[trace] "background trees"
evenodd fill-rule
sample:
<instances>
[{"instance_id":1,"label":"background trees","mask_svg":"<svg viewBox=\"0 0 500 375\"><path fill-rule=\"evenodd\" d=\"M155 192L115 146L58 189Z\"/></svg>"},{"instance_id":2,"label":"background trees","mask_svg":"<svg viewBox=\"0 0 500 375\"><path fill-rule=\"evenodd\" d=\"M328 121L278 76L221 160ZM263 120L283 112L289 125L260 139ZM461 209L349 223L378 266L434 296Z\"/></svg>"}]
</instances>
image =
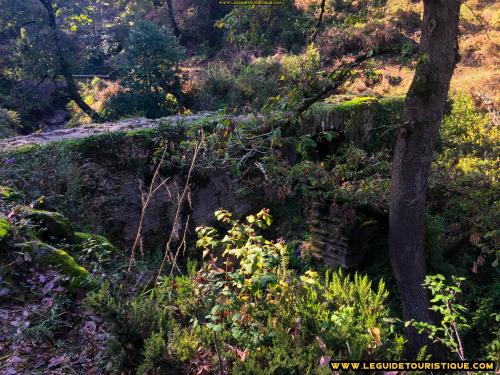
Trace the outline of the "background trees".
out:
<instances>
[{"instance_id":1,"label":"background trees","mask_svg":"<svg viewBox=\"0 0 500 375\"><path fill-rule=\"evenodd\" d=\"M150 22L143 21L138 23L131 29L125 50L123 62L120 68L120 72L123 77L122 84L128 91L131 104L138 110L146 110L145 114L150 117L156 117L174 112L177 107L177 101L181 96L179 70L178 63L184 54L184 50L179 45L174 35L167 29Z\"/></svg>"},{"instance_id":2,"label":"background trees","mask_svg":"<svg viewBox=\"0 0 500 375\"><path fill-rule=\"evenodd\" d=\"M68 96L72 100L88 115L95 121L103 120L82 98L73 77L75 66L74 40L65 31L68 26L70 30L76 30L78 24L89 22L89 18L84 15L85 8L71 2L46 0L13 2L7 0L3 0L3 6L9 20L4 26L4 31L16 36L12 41L14 52L10 57L10 76L18 80L26 79L35 81L37 86L48 80L52 80L57 87L56 81L61 77L65 82L65 90Z\"/></svg>"}]
</instances>

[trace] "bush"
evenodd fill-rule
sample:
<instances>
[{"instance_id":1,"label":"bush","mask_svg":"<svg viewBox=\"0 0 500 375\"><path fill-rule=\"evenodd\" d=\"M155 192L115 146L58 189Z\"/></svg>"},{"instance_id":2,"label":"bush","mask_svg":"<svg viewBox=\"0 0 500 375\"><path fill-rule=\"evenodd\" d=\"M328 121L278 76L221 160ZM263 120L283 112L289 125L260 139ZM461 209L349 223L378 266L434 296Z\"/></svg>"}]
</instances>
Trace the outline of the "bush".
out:
<instances>
[{"instance_id":1,"label":"bush","mask_svg":"<svg viewBox=\"0 0 500 375\"><path fill-rule=\"evenodd\" d=\"M80 90L86 103L104 117L110 120L133 116L142 116L153 118L169 115L180 111L181 83L179 72L178 63L185 53L170 31L150 22L143 22L138 23L131 29L122 61L118 63L120 73L123 79L114 81L107 81L96 77L88 83L80 83ZM72 118L67 127L71 127L90 122L90 118L72 102L67 106L72 114Z\"/></svg>"},{"instance_id":2,"label":"bush","mask_svg":"<svg viewBox=\"0 0 500 375\"><path fill-rule=\"evenodd\" d=\"M286 96L290 90L301 90L311 81L315 79L321 68L319 52L313 45L309 45L302 54L287 54L279 52L271 56L254 58L247 64L239 63L229 66L221 63L209 65L201 78L198 97L199 107L219 108L225 106L231 109L241 109L259 110L272 99L281 95Z\"/></svg>"},{"instance_id":3,"label":"bush","mask_svg":"<svg viewBox=\"0 0 500 375\"><path fill-rule=\"evenodd\" d=\"M490 120L488 114L482 113L476 109L473 99L469 94L463 93L458 93L454 95L450 114L445 116L441 130L441 136L443 145L446 149L455 151L461 154L473 153L475 154L483 148L487 147L491 150L496 141L498 141L499 133L494 127L490 126Z\"/></svg>"},{"instance_id":4,"label":"bush","mask_svg":"<svg viewBox=\"0 0 500 375\"><path fill-rule=\"evenodd\" d=\"M222 19L216 22L216 27L224 30L228 42L239 47L254 49L259 49L265 53L269 53L278 47L288 50L296 51L301 49L310 30L305 15L296 8L293 0L285 0L283 6L257 7L236 7Z\"/></svg>"},{"instance_id":5,"label":"bush","mask_svg":"<svg viewBox=\"0 0 500 375\"><path fill-rule=\"evenodd\" d=\"M87 298L87 302L110 319L113 329L113 347L118 370L140 369L140 373L154 369L160 373L172 366L181 366L186 372L197 371L218 372L221 365L225 372L245 374L328 373L326 366L330 357L356 360L380 358L399 359L403 340L393 333L392 321L384 304L388 294L382 280L375 289L367 277L356 274L352 277L338 272L326 272L323 276L311 269L300 275L289 267L289 250L283 241L268 241L258 232L268 229L273 220L266 209L239 222L228 211L216 211L216 217L221 227L227 228L222 235L213 227L199 227L197 246L202 249L205 261L199 269L194 262L189 262L187 275L165 277L154 287L143 293L124 294L124 299L116 298L115 293L108 287Z\"/></svg>"},{"instance_id":6,"label":"bush","mask_svg":"<svg viewBox=\"0 0 500 375\"><path fill-rule=\"evenodd\" d=\"M178 63L184 55L184 51L178 44L176 39L168 29L160 27L150 22L140 21L132 28L129 36L128 45L125 49L124 62L120 69L123 77L122 84L127 91L122 99L125 99L133 111L142 112L149 117L158 117L176 112L177 100L181 95Z\"/></svg>"},{"instance_id":7,"label":"bush","mask_svg":"<svg viewBox=\"0 0 500 375\"><path fill-rule=\"evenodd\" d=\"M496 324L498 305L499 285L498 281L500 252L498 250L498 159L496 151L499 133L488 113L476 107L471 96L465 93L455 93L452 97L451 112L445 116L441 130L441 140L440 151L434 163L431 178L431 204L429 208L428 226L431 230L428 238L430 257L430 268L433 273L442 273L446 276L454 275L465 276L469 281L464 284L463 304L468 307L469 312L465 314L471 326L470 331L464 334L464 347L470 358L498 358L499 331L491 328Z\"/></svg>"},{"instance_id":8,"label":"bush","mask_svg":"<svg viewBox=\"0 0 500 375\"><path fill-rule=\"evenodd\" d=\"M458 92L454 97L450 113L444 118L441 134L441 152L434 165L433 188L438 189L445 192L446 204L440 207L441 214L450 226L461 227L461 230L449 231L454 237L466 235L468 243L477 249L481 249L481 256L491 259L494 265L498 264L500 257L500 253L496 250L498 201L495 197L497 185L499 163L496 150L500 137L500 133L490 119L489 114L477 110L470 95ZM451 236L447 237L448 242Z\"/></svg>"},{"instance_id":9,"label":"bush","mask_svg":"<svg viewBox=\"0 0 500 375\"><path fill-rule=\"evenodd\" d=\"M14 111L7 110L0 107L0 139L13 136L19 133L21 129L20 117L18 113Z\"/></svg>"}]
</instances>

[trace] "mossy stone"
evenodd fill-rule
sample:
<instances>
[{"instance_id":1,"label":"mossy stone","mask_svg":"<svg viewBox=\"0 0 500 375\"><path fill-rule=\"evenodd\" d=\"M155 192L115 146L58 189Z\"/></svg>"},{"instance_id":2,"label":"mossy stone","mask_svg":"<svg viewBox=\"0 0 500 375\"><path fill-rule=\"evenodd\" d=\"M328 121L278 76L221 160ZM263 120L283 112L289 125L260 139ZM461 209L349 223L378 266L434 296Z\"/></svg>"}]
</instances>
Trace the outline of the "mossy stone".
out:
<instances>
[{"instance_id":1,"label":"mossy stone","mask_svg":"<svg viewBox=\"0 0 500 375\"><path fill-rule=\"evenodd\" d=\"M390 148L394 142L397 125L399 121L404 101L404 97L389 97L379 98L371 96L357 97L338 103L315 103L304 115L305 125L302 130L310 134L316 134L321 131L341 131L349 141L353 142L357 146L369 152L376 152L386 148Z\"/></svg>"},{"instance_id":2,"label":"mossy stone","mask_svg":"<svg viewBox=\"0 0 500 375\"><path fill-rule=\"evenodd\" d=\"M20 198L21 198L21 194L19 192L12 188L5 186L1 186L0 184L0 199L2 199L6 201L15 201Z\"/></svg>"},{"instance_id":3,"label":"mossy stone","mask_svg":"<svg viewBox=\"0 0 500 375\"><path fill-rule=\"evenodd\" d=\"M74 235L74 242L79 245L84 243L86 241L92 240L98 242L103 249L109 252L114 252L115 248L113 244L111 244L109 240L105 237L101 235L82 232L75 232Z\"/></svg>"},{"instance_id":4,"label":"mossy stone","mask_svg":"<svg viewBox=\"0 0 500 375\"><path fill-rule=\"evenodd\" d=\"M7 238L11 230L11 227L6 217L2 215L0 215L0 242Z\"/></svg>"},{"instance_id":5,"label":"mossy stone","mask_svg":"<svg viewBox=\"0 0 500 375\"><path fill-rule=\"evenodd\" d=\"M76 293L77 289L82 289L89 290L93 289L97 286L96 281L92 279L90 274L85 268L78 264L74 258L70 254L63 250L55 248L41 241L31 241L15 245L25 251L29 251L35 261L47 266L50 265L56 267L61 274L70 278L68 290L72 293Z\"/></svg>"},{"instance_id":6,"label":"mossy stone","mask_svg":"<svg viewBox=\"0 0 500 375\"><path fill-rule=\"evenodd\" d=\"M63 215L57 212L48 211L42 210L30 209L26 212L26 216L45 229L46 229L47 234L51 235L59 239L67 239L72 241L74 238L74 230L70 221Z\"/></svg>"},{"instance_id":7,"label":"mossy stone","mask_svg":"<svg viewBox=\"0 0 500 375\"><path fill-rule=\"evenodd\" d=\"M86 269L78 264L72 256L65 251L60 249L54 249L45 255L45 260L55 267L63 274L70 277L69 292L76 292L77 288L92 289L94 283L90 281L90 274Z\"/></svg>"}]
</instances>

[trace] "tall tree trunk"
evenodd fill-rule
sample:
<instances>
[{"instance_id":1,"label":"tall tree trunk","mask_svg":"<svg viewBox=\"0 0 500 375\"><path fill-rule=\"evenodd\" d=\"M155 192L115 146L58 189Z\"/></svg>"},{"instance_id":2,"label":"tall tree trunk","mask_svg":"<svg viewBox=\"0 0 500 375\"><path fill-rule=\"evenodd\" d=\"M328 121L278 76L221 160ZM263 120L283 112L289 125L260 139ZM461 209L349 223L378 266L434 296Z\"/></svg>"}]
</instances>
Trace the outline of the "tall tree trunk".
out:
<instances>
[{"instance_id":1,"label":"tall tree trunk","mask_svg":"<svg viewBox=\"0 0 500 375\"><path fill-rule=\"evenodd\" d=\"M180 32L179 28L175 19L175 15L174 14L172 0L166 0L168 13L170 20L172 28L174 34L177 38L180 36Z\"/></svg>"},{"instance_id":2,"label":"tall tree trunk","mask_svg":"<svg viewBox=\"0 0 500 375\"><path fill-rule=\"evenodd\" d=\"M86 114L95 122L102 122L105 120L82 99L72 75L69 65L63 53L59 36L59 32L57 27L55 13L52 2L51 0L39 0L46 10L48 14L49 27L52 31L58 60L59 64L60 73L65 79L69 96L78 106Z\"/></svg>"},{"instance_id":3,"label":"tall tree trunk","mask_svg":"<svg viewBox=\"0 0 500 375\"><path fill-rule=\"evenodd\" d=\"M426 256L424 247L425 225L426 193L433 154L447 99L451 78L458 59L458 29L460 5L460 0L424 0L424 12L420 48L421 54L412 83L405 99L404 109L394 152L391 181L389 216L389 243L392 265L402 303L404 318L427 322L432 321L428 306L428 295L422 286L426 273ZM428 342L424 335L420 335L411 327L405 332L408 341L407 354L408 358L415 357L419 349Z\"/></svg>"},{"instance_id":4,"label":"tall tree trunk","mask_svg":"<svg viewBox=\"0 0 500 375\"><path fill-rule=\"evenodd\" d=\"M325 10L325 6L326 0L321 0L320 7L320 13L319 17L314 34L312 40L314 42L321 29L322 23L323 18Z\"/></svg>"}]
</instances>

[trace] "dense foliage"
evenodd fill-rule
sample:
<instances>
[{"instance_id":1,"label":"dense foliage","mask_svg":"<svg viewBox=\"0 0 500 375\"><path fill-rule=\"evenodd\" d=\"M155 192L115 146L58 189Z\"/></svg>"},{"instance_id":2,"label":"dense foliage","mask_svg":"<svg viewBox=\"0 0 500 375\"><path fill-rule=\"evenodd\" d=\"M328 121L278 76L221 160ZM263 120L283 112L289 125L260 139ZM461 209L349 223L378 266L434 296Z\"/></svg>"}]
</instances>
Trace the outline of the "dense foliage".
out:
<instances>
[{"instance_id":1,"label":"dense foliage","mask_svg":"<svg viewBox=\"0 0 500 375\"><path fill-rule=\"evenodd\" d=\"M352 278L340 272L326 272L322 278L315 270L297 270L290 268L290 252L283 242L266 240L258 231L267 229L272 220L267 209L245 218L245 223L234 220L228 211L215 212L217 220L229 229L222 238L214 228L202 227L197 229L199 238L197 245L203 252L204 261L200 269L195 262L188 262L187 276L163 277L153 289L142 292L136 291L129 295L125 284L118 293L105 284L100 291L87 298L87 303L107 316L112 321L115 340L112 348L116 365L123 370L138 367L139 374L154 369L161 371L175 365L199 370L238 373L329 373L327 365L330 358L364 359L369 358L400 358L403 341L394 331L396 320L390 317L384 303L388 295L382 280L375 289L368 277L355 274Z\"/></svg>"},{"instance_id":2,"label":"dense foliage","mask_svg":"<svg viewBox=\"0 0 500 375\"><path fill-rule=\"evenodd\" d=\"M130 98L122 97L111 99L125 107L136 108L136 112L144 111L147 117L156 117L177 112L178 100L180 93L180 82L177 65L182 56L183 51L178 45L174 36L167 30L158 28L154 23L142 22L135 25L130 31L128 45L125 50L124 62L121 68L124 77L122 84ZM135 111L129 108L128 111Z\"/></svg>"},{"instance_id":3,"label":"dense foliage","mask_svg":"<svg viewBox=\"0 0 500 375\"><path fill-rule=\"evenodd\" d=\"M285 0L282 6L232 7L205 0L19 0L0 0L0 138L35 133L0 145L0 370L8 373L46 371L65 373L210 374L327 374L330 359L369 360L405 359L404 327L414 327L429 338L428 347L420 347L419 359L500 359L499 209L498 106L498 6L469 2L462 12L460 48L463 59L455 75L432 164L425 215L426 281L434 322L403 321L399 294L389 260L387 232L392 153L400 128L404 96L415 67L426 58L418 53L421 3L406 1ZM85 105L112 125L93 124ZM44 144L49 131L59 141Z\"/></svg>"}]
</instances>

